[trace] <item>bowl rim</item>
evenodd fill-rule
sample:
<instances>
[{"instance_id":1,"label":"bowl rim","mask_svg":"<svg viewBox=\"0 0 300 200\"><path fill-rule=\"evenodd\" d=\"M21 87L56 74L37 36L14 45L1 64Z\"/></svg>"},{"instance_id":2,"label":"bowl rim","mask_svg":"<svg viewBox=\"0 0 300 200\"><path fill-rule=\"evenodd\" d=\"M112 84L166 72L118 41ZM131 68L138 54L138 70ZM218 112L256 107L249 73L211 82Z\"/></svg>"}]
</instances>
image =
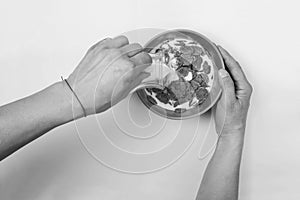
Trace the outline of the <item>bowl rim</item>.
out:
<instances>
[{"instance_id":1,"label":"bowl rim","mask_svg":"<svg viewBox=\"0 0 300 200\"><path fill-rule=\"evenodd\" d=\"M145 44L144 47L147 47L150 42L154 40L153 39L169 33L176 32L182 33L185 34L182 32L189 32L193 34L197 35L201 37L209 43L216 52L218 57L221 59L221 64L220 68L225 69L225 66L223 58L216 44L202 34L192 30L186 29L171 29L173 30L168 30L160 33L156 35ZM217 94L215 99L213 100L212 101L209 106L204 109L200 112L196 113L192 115L182 117L178 117L166 115L164 115L161 113L154 110L142 100L142 98L138 91L136 92L139 98L146 107L153 112L158 115L165 118L170 119L176 120L189 119L199 116L205 113L213 107L219 99L222 92L222 87L219 92Z\"/></svg>"}]
</instances>

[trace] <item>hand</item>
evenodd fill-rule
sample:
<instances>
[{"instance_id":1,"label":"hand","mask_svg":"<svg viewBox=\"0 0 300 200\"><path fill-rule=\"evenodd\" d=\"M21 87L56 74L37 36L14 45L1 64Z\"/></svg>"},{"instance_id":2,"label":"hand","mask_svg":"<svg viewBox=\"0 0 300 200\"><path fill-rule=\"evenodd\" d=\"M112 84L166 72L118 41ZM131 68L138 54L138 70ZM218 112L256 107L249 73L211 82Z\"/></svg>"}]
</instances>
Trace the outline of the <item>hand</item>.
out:
<instances>
[{"instance_id":1,"label":"hand","mask_svg":"<svg viewBox=\"0 0 300 200\"><path fill-rule=\"evenodd\" d=\"M229 134L233 133L240 132L244 133L246 122L247 114L249 106L250 99L252 91L252 87L246 77L239 64L226 50L219 46L219 49L225 62L226 70L222 69L219 70L219 78L220 84L222 88L222 95L219 101L216 106L215 121L216 126L216 130L218 134Z\"/></svg>"},{"instance_id":2,"label":"hand","mask_svg":"<svg viewBox=\"0 0 300 200\"><path fill-rule=\"evenodd\" d=\"M125 36L119 36L113 39L108 38L99 42L90 48L75 70L67 79L73 89L79 98L85 108L87 115L102 112L106 110L126 97L132 89L139 85L143 79L147 78L150 74L143 71L152 63L151 57L146 53L142 51L142 46L136 43L130 44L128 40Z\"/></svg>"}]
</instances>

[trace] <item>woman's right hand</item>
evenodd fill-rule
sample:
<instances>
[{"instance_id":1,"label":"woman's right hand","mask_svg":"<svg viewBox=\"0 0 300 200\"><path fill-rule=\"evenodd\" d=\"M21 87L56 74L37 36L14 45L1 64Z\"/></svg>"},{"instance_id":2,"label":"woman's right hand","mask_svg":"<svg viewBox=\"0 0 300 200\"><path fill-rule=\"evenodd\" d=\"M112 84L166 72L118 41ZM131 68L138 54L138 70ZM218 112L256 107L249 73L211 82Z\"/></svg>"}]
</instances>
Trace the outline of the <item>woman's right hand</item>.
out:
<instances>
[{"instance_id":1,"label":"woman's right hand","mask_svg":"<svg viewBox=\"0 0 300 200\"><path fill-rule=\"evenodd\" d=\"M101 41L91 47L74 71L67 79L67 80L79 98L85 109L87 115L89 115L105 111L113 105L116 104L128 95L130 91L141 83L141 81L148 77L150 74L143 71L152 64L152 58L146 53L142 51L142 46L136 43L130 44L128 40L125 36L119 36L112 39L108 38Z\"/></svg>"}]
</instances>

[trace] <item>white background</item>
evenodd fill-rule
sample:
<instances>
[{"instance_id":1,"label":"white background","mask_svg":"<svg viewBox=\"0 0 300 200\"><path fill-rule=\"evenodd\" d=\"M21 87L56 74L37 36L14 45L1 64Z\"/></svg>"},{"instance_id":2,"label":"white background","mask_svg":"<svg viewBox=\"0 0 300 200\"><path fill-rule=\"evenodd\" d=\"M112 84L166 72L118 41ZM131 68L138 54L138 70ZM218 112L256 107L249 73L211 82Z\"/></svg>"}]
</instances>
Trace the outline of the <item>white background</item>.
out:
<instances>
[{"instance_id":1,"label":"white background","mask_svg":"<svg viewBox=\"0 0 300 200\"><path fill-rule=\"evenodd\" d=\"M300 49L300 32L299 23L300 15L298 1L294 0L277 1L271 0L188 1L161 1L157 0L147 1L114 1L73 1L62 0L42 1L38 0L16 1L12 0L0 2L0 105L5 104L35 92L59 80L60 75L66 76L72 71L89 47L97 41L105 37L112 36L131 30L150 27L163 29L186 28L194 30L207 36L216 43L221 44L231 52L242 65L254 88L248 122L241 174L240 197L244 200L256 199L269 200L285 199L296 200L300 198L299 186L300 182L300 138L298 125L300 121L299 57ZM13 199L123 199L192 200L195 196L208 159L200 162L197 158L200 142L196 142L182 158L173 165L159 172L142 175L133 175L117 172L102 165L90 156L80 142L73 123L57 128L0 163L0 200ZM79 121L88 129L91 118ZM141 113L146 111L137 109L133 112Z\"/></svg>"}]
</instances>

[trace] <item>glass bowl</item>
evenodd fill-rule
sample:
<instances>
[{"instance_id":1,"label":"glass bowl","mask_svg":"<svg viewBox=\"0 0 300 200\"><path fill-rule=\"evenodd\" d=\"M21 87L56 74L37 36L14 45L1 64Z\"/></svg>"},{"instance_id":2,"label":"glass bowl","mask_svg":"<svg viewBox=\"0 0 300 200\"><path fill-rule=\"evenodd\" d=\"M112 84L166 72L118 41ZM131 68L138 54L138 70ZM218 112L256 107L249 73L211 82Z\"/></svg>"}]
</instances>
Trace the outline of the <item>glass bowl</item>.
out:
<instances>
[{"instance_id":1,"label":"glass bowl","mask_svg":"<svg viewBox=\"0 0 300 200\"><path fill-rule=\"evenodd\" d=\"M215 44L201 34L190 30L181 29L168 31L160 34L151 39L145 46L145 51L152 55L159 57L160 61L166 66L174 72L169 76L159 77L161 82L165 85L164 89L152 87L148 87L137 90L138 97L150 110L159 115L171 119L186 119L201 115L210 109L217 101L221 93L221 88L218 79L218 70L224 67L223 60Z\"/></svg>"}]
</instances>

